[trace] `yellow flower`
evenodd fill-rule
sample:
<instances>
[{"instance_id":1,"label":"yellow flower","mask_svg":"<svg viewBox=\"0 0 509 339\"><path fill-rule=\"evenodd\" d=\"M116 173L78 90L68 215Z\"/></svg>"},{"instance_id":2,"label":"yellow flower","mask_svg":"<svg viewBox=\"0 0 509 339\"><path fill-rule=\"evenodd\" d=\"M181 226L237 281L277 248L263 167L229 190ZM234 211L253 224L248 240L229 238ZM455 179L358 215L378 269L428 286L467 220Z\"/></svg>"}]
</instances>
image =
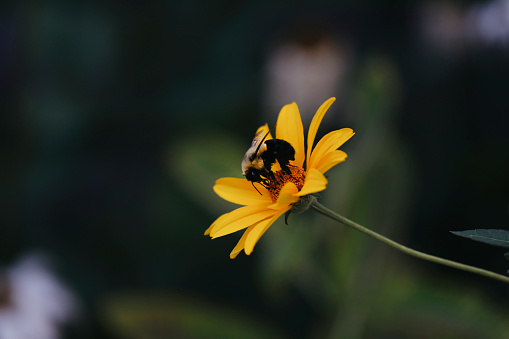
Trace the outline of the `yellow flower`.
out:
<instances>
[{"instance_id":1,"label":"yellow flower","mask_svg":"<svg viewBox=\"0 0 509 339\"><path fill-rule=\"evenodd\" d=\"M311 151L318 128L327 110L336 99L331 97L317 111L310 125L307 140L307 153L304 148L304 135L302 122L297 104L293 103L283 107L278 117L276 131L276 138L288 141L295 148L295 160L290 162L291 176L281 170L274 170L275 180L271 180L267 188L257 185L258 192L249 180L237 178L222 178L217 180L213 190L221 197L226 200L243 206L221 216L205 231L205 235L210 235L213 239L247 228L243 235L231 253L230 258L235 258L243 249L247 255L251 254L256 243L268 228L282 215L290 210L304 196L324 190L327 184L327 180L323 174L331 168L346 159L346 153L337 149L355 134L351 128L345 128L328 133L316 144L315 148ZM267 124L258 129L257 133L263 131L265 135L270 131ZM266 140L273 138L269 135ZM304 162L307 166L304 171Z\"/></svg>"}]
</instances>

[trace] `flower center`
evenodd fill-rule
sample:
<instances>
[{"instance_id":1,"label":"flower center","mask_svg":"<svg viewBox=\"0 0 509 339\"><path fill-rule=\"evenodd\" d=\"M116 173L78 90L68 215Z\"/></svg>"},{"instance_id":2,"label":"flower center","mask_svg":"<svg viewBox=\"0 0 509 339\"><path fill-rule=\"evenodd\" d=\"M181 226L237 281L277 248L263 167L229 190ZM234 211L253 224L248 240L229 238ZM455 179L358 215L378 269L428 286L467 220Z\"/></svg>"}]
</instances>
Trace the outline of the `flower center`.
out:
<instances>
[{"instance_id":1,"label":"flower center","mask_svg":"<svg viewBox=\"0 0 509 339\"><path fill-rule=\"evenodd\" d=\"M276 202L279 196L280 192L284 185L288 182L294 183L299 191L301 190L304 184L305 178L305 169L295 166L289 166L291 174L286 173L285 171L281 169L275 172L274 173L274 180L269 180L268 190L271 198L274 203Z\"/></svg>"}]
</instances>

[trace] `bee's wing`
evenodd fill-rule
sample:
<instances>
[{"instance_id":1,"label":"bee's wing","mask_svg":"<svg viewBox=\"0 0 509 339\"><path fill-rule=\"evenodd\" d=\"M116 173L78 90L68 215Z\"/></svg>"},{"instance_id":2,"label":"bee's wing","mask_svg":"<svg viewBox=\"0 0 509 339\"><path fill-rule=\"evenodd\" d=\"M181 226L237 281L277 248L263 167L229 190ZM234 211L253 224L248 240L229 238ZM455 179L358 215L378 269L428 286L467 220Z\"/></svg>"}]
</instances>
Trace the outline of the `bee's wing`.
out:
<instances>
[{"instance_id":1,"label":"bee's wing","mask_svg":"<svg viewBox=\"0 0 509 339\"><path fill-rule=\"evenodd\" d=\"M265 140L268 140L273 139L270 133L270 130L267 123L259 128L258 129L252 142L251 148L252 147L257 147L264 138L265 136ZM268 132L268 136L267 134Z\"/></svg>"}]
</instances>

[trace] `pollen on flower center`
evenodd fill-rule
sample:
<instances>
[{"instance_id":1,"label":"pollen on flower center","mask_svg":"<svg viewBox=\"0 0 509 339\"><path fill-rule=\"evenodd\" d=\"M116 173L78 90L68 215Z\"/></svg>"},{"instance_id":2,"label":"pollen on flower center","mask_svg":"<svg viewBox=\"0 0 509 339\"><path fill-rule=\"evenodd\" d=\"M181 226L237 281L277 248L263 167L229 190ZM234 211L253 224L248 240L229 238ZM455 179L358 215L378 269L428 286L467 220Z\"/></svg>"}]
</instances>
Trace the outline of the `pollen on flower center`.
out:
<instances>
[{"instance_id":1,"label":"pollen on flower center","mask_svg":"<svg viewBox=\"0 0 509 339\"><path fill-rule=\"evenodd\" d=\"M290 169L291 174L286 173L284 170L279 170L274 173L274 180L270 180L267 188L269 192L271 198L274 203L277 201L280 192L284 185L288 182L294 183L299 191L301 190L304 184L306 171L302 168L297 166L291 166L291 165L287 167Z\"/></svg>"}]
</instances>

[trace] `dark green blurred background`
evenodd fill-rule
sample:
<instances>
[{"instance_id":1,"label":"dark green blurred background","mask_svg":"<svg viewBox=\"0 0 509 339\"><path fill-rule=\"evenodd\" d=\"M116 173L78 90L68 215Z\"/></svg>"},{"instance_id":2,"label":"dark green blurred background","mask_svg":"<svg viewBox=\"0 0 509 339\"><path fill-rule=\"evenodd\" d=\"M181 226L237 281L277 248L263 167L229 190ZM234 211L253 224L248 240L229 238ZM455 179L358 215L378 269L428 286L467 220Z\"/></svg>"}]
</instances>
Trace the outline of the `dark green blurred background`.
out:
<instances>
[{"instance_id":1,"label":"dark green blurred background","mask_svg":"<svg viewBox=\"0 0 509 339\"><path fill-rule=\"evenodd\" d=\"M509 227L509 16L501 9L508 1L443 3L403 1L383 5L378 2L240 2L195 0L187 2L116 2L12 1L0 4L0 74L2 119L0 125L0 182L1 192L0 263L4 268L29 251L42 251L53 258L55 275L82 301L82 316L62 329L63 338L504 338L509 333L507 285L409 258L311 212L291 217L289 227L280 219L262 238L251 256L227 257L240 237L239 233L212 241L202 233L219 215L235 208L212 193L214 181L223 176L240 176L240 162L259 124L274 124L281 106L296 100L306 125L321 103L331 96L338 97L319 133L351 126L357 134L343 147L350 157L328 173L329 185L320 202L342 214L416 249L504 274L509 267L502 250L453 236L449 230Z\"/></svg>"}]
</instances>

